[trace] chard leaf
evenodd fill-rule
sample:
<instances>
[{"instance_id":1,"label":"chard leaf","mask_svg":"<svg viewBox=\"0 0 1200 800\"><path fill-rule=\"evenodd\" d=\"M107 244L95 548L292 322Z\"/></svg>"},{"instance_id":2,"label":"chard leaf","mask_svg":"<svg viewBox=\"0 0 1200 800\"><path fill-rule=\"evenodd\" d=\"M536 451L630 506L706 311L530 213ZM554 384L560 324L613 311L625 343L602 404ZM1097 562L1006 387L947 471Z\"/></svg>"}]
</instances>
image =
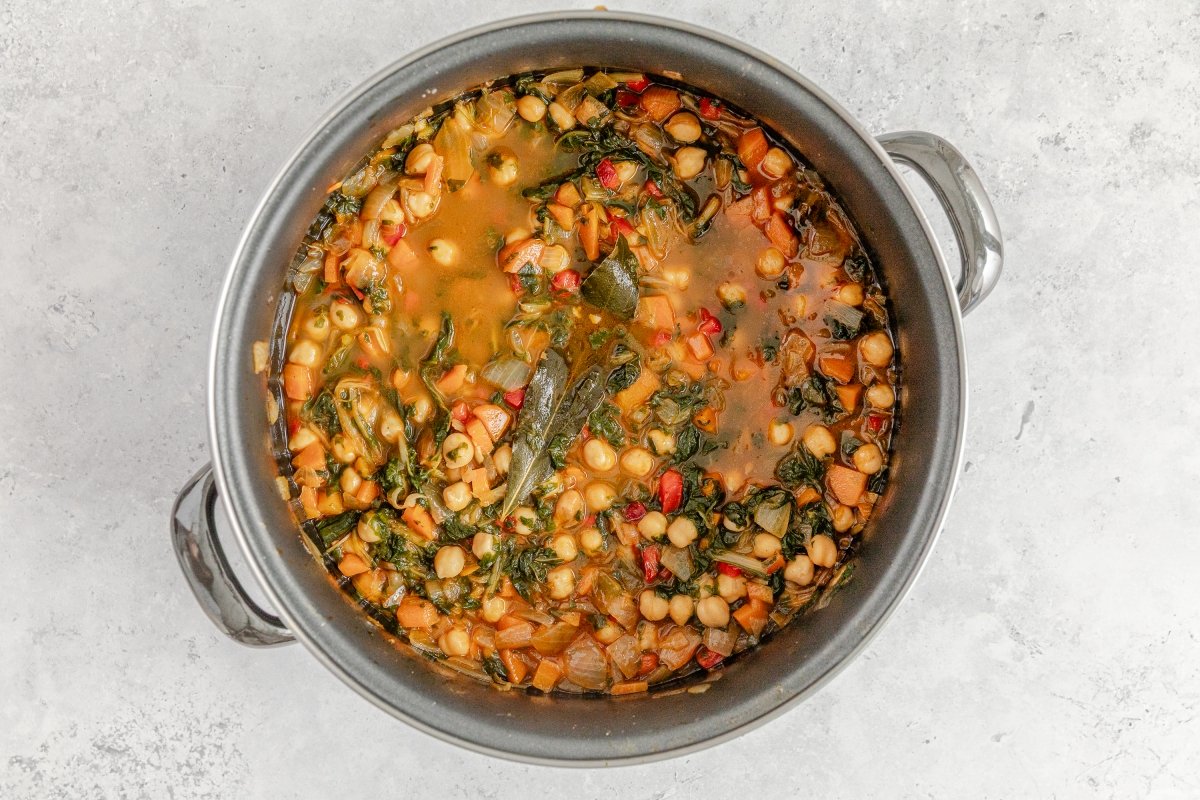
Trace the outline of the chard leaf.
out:
<instances>
[{"instance_id":1,"label":"chard leaf","mask_svg":"<svg viewBox=\"0 0 1200 800\"><path fill-rule=\"evenodd\" d=\"M639 300L638 267L637 257L632 253L624 236L620 236L612 253L593 269L581 285L581 294L584 300L594 306L608 311L620 319L628 321L635 316Z\"/></svg>"},{"instance_id":2,"label":"chard leaf","mask_svg":"<svg viewBox=\"0 0 1200 800\"><path fill-rule=\"evenodd\" d=\"M505 498L499 515L501 519L508 517L515 507L528 496L532 488L552 475L551 446L558 452L564 452L576 438L589 417L604 397L604 381L601 369L593 363L572 383L569 369L563 357L557 350L548 349L543 355L527 387L512 445L512 456Z\"/></svg>"}]
</instances>

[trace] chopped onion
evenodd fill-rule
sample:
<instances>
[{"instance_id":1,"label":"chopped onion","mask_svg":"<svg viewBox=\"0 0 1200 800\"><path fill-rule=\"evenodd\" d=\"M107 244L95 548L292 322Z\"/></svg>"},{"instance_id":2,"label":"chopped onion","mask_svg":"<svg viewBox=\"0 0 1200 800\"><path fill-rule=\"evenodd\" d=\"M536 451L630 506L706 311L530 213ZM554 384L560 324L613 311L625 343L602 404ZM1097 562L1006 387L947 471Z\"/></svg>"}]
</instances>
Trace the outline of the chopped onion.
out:
<instances>
[{"instance_id":1,"label":"chopped onion","mask_svg":"<svg viewBox=\"0 0 1200 800\"><path fill-rule=\"evenodd\" d=\"M379 183L371 190L364 201L360 217L365 220L377 219L385 205L393 196L398 186L400 178L398 174L389 172L381 176Z\"/></svg>"},{"instance_id":2,"label":"chopped onion","mask_svg":"<svg viewBox=\"0 0 1200 800\"><path fill-rule=\"evenodd\" d=\"M495 640L497 649L515 649L529 646L532 640L533 628L529 622L522 622L497 632Z\"/></svg>"},{"instance_id":3,"label":"chopped onion","mask_svg":"<svg viewBox=\"0 0 1200 800\"><path fill-rule=\"evenodd\" d=\"M595 72L584 84L590 94L597 97L609 91L618 87L618 83L610 76L602 72Z\"/></svg>"},{"instance_id":4,"label":"chopped onion","mask_svg":"<svg viewBox=\"0 0 1200 800\"><path fill-rule=\"evenodd\" d=\"M581 635L565 649L563 661L567 678L583 688L591 690L602 690L608 686L608 664L604 653L596 642L589 635Z\"/></svg>"},{"instance_id":5,"label":"chopped onion","mask_svg":"<svg viewBox=\"0 0 1200 800\"><path fill-rule=\"evenodd\" d=\"M701 635L689 627L677 627L660 641L659 652L661 663L673 672L683 666L691 659L701 642Z\"/></svg>"},{"instance_id":6,"label":"chopped onion","mask_svg":"<svg viewBox=\"0 0 1200 800\"><path fill-rule=\"evenodd\" d=\"M311 245L305 248L304 256L291 269L291 281L293 286L298 293L303 293L310 285L313 275L323 268L325 256L324 252L321 248Z\"/></svg>"},{"instance_id":7,"label":"chopped onion","mask_svg":"<svg viewBox=\"0 0 1200 800\"><path fill-rule=\"evenodd\" d=\"M726 657L732 654L738 638L737 634L730 631L711 627L706 629L703 638L703 644L709 649L724 657Z\"/></svg>"},{"instance_id":8,"label":"chopped onion","mask_svg":"<svg viewBox=\"0 0 1200 800\"><path fill-rule=\"evenodd\" d=\"M584 84L579 83L557 93L556 101L570 112L574 113L576 109L580 104L588 92Z\"/></svg>"},{"instance_id":9,"label":"chopped onion","mask_svg":"<svg viewBox=\"0 0 1200 800\"><path fill-rule=\"evenodd\" d=\"M766 500L759 504L754 513L754 520L756 524L777 537L781 538L786 534L791 514L791 505L785 495L775 500Z\"/></svg>"},{"instance_id":10,"label":"chopped onion","mask_svg":"<svg viewBox=\"0 0 1200 800\"><path fill-rule=\"evenodd\" d=\"M637 638L626 633L607 647L607 652L614 665L619 669L626 679L632 678L640 669L641 651Z\"/></svg>"},{"instance_id":11,"label":"chopped onion","mask_svg":"<svg viewBox=\"0 0 1200 800\"><path fill-rule=\"evenodd\" d=\"M381 164L369 163L343 181L340 190L343 194L353 197L362 197L372 190L377 184L385 169Z\"/></svg>"},{"instance_id":12,"label":"chopped onion","mask_svg":"<svg viewBox=\"0 0 1200 800\"><path fill-rule=\"evenodd\" d=\"M445 158L443 175L450 184L452 189L465 184L475 172L470 157L470 140L461 120L457 115L446 120L434 140L436 151Z\"/></svg>"},{"instance_id":13,"label":"chopped onion","mask_svg":"<svg viewBox=\"0 0 1200 800\"><path fill-rule=\"evenodd\" d=\"M578 627L568 623L560 621L548 627L543 628L533 635L531 642L533 646L541 655L546 656L558 654L570 643L578 631Z\"/></svg>"},{"instance_id":14,"label":"chopped onion","mask_svg":"<svg viewBox=\"0 0 1200 800\"><path fill-rule=\"evenodd\" d=\"M363 226L362 237L362 246L367 249L372 249L378 247L383 243L380 234L381 225L379 219L367 219Z\"/></svg>"},{"instance_id":15,"label":"chopped onion","mask_svg":"<svg viewBox=\"0 0 1200 800\"><path fill-rule=\"evenodd\" d=\"M663 548L660 560L662 565L681 581L689 581L694 572L694 564L689 550L668 545Z\"/></svg>"},{"instance_id":16,"label":"chopped onion","mask_svg":"<svg viewBox=\"0 0 1200 800\"><path fill-rule=\"evenodd\" d=\"M857 331L864 315L862 311L842 302L835 300L827 300L824 306L825 315L829 318L839 322L851 331Z\"/></svg>"},{"instance_id":17,"label":"chopped onion","mask_svg":"<svg viewBox=\"0 0 1200 800\"><path fill-rule=\"evenodd\" d=\"M476 125L484 131L497 136L502 135L509 129L516 115L515 101L510 93L506 91L485 92L479 99L476 105Z\"/></svg>"},{"instance_id":18,"label":"chopped onion","mask_svg":"<svg viewBox=\"0 0 1200 800\"><path fill-rule=\"evenodd\" d=\"M554 85L570 85L579 82L583 77L583 68L576 68L555 72L547 75L542 79L542 83Z\"/></svg>"},{"instance_id":19,"label":"chopped onion","mask_svg":"<svg viewBox=\"0 0 1200 800\"><path fill-rule=\"evenodd\" d=\"M761 562L750 556L729 551L713 554L713 560L729 564L758 577L766 577L766 572Z\"/></svg>"},{"instance_id":20,"label":"chopped onion","mask_svg":"<svg viewBox=\"0 0 1200 800\"><path fill-rule=\"evenodd\" d=\"M649 123L636 126L631 131L630 136L642 151L654 159L661 159L664 148L668 145L667 136L658 126Z\"/></svg>"},{"instance_id":21,"label":"chopped onion","mask_svg":"<svg viewBox=\"0 0 1200 800\"><path fill-rule=\"evenodd\" d=\"M514 357L506 356L489 363L481 371L481 376L490 383L504 391L511 391L526 386L530 379L532 372L530 365Z\"/></svg>"},{"instance_id":22,"label":"chopped onion","mask_svg":"<svg viewBox=\"0 0 1200 800\"><path fill-rule=\"evenodd\" d=\"M513 615L538 625L551 625L557 620L549 614L531 607L527 607L513 612Z\"/></svg>"}]
</instances>

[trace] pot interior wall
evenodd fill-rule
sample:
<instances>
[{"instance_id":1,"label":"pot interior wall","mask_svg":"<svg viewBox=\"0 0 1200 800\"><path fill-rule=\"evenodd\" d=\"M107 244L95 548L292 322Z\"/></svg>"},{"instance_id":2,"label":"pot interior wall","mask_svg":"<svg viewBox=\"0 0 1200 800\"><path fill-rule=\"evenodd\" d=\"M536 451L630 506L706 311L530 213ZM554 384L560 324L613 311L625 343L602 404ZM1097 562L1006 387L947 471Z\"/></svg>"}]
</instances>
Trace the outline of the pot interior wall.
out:
<instances>
[{"instance_id":1,"label":"pot interior wall","mask_svg":"<svg viewBox=\"0 0 1200 800\"><path fill-rule=\"evenodd\" d=\"M511 22L424 52L406 64L380 73L319 128L267 197L237 259L216 333L211 391L213 443L223 495L250 559L283 618L324 662L362 692L425 730L479 749L530 760L587 763L639 758L711 743L803 696L856 651L902 595L931 545L952 485L962 428L962 366L955 314L933 249L904 193L878 154L825 98L784 68L734 45L659 19L590 12ZM903 385L901 423L894 440L893 481L871 524L854 581L823 610L796 621L762 648L734 661L705 693L652 698L599 699L503 693L464 679L452 679L393 642L336 589L302 544L294 520L276 492L261 377L251 373L250 343L268 337L288 262L324 198L324 187L339 179L391 129L422 108L487 80L522 70L597 64L656 73L676 70L686 81L738 105L780 132L826 179L858 225L887 283L897 324Z\"/></svg>"}]
</instances>

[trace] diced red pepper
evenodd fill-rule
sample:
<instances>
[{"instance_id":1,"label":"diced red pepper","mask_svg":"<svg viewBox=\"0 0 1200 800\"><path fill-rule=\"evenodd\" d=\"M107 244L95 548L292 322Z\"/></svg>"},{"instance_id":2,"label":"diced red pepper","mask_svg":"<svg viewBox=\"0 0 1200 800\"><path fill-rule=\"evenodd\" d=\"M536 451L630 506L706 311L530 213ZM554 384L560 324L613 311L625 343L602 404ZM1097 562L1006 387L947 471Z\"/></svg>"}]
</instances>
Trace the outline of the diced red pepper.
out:
<instances>
[{"instance_id":1,"label":"diced red pepper","mask_svg":"<svg viewBox=\"0 0 1200 800\"><path fill-rule=\"evenodd\" d=\"M624 507L623 514L626 521L631 522L635 522L641 519L646 515L647 511L643 503L635 501L628 504Z\"/></svg>"},{"instance_id":2,"label":"diced red pepper","mask_svg":"<svg viewBox=\"0 0 1200 800\"><path fill-rule=\"evenodd\" d=\"M454 404L451 410L451 414L454 419L460 422L465 423L471 414L469 408L465 402L459 402Z\"/></svg>"},{"instance_id":3,"label":"diced red pepper","mask_svg":"<svg viewBox=\"0 0 1200 800\"><path fill-rule=\"evenodd\" d=\"M364 299L365 295L360 289L352 285L348 286L357 297L360 301Z\"/></svg>"},{"instance_id":4,"label":"diced red pepper","mask_svg":"<svg viewBox=\"0 0 1200 800\"><path fill-rule=\"evenodd\" d=\"M659 657L657 653L650 652L641 654L637 676L642 677L650 674L658 667L659 661Z\"/></svg>"},{"instance_id":5,"label":"diced red pepper","mask_svg":"<svg viewBox=\"0 0 1200 800\"><path fill-rule=\"evenodd\" d=\"M719 102L711 100L710 98L704 97L700 99L699 108L699 112L702 117L711 120L716 120L721 118L721 112Z\"/></svg>"},{"instance_id":6,"label":"diced red pepper","mask_svg":"<svg viewBox=\"0 0 1200 800\"><path fill-rule=\"evenodd\" d=\"M649 86L649 81L644 75L632 80L626 81L626 86L631 90L640 94L642 92Z\"/></svg>"},{"instance_id":7,"label":"diced red pepper","mask_svg":"<svg viewBox=\"0 0 1200 800\"><path fill-rule=\"evenodd\" d=\"M723 329L721 322L710 313L707 309L702 307L699 311L700 320L697 326L698 330L708 335L716 335L721 333Z\"/></svg>"},{"instance_id":8,"label":"diced red pepper","mask_svg":"<svg viewBox=\"0 0 1200 800\"><path fill-rule=\"evenodd\" d=\"M407 232L405 224L401 223L396 223L398 224L382 226L380 230L380 234L385 242L389 247L394 246L399 240L405 236Z\"/></svg>"},{"instance_id":9,"label":"diced red pepper","mask_svg":"<svg viewBox=\"0 0 1200 800\"><path fill-rule=\"evenodd\" d=\"M648 179L644 184L643 188L648 194L657 199L661 199L665 196L656 182L652 179Z\"/></svg>"},{"instance_id":10,"label":"diced red pepper","mask_svg":"<svg viewBox=\"0 0 1200 800\"><path fill-rule=\"evenodd\" d=\"M867 420L869 429L873 432L878 432L882 429L884 421L884 417L877 415L869 415Z\"/></svg>"},{"instance_id":11,"label":"diced red pepper","mask_svg":"<svg viewBox=\"0 0 1200 800\"><path fill-rule=\"evenodd\" d=\"M658 490L658 496L663 514L669 514L678 509L682 501L683 485L682 475L678 470L668 469L660 478Z\"/></svg>"},{"instance_id":12,"label":"diced red pepper","mask_svg":"<svg viewBox=\"0 0 1200 800\"><path fill-rule=\"evenodd\" d=\"M618 188L620 181L615 167L610 159L606 157L599 162L596 167L596 172L597 178L603 187L610 190Z\"/></svg>"},{"instance_id":13,"label":"diced red pepper","mask_svg":"<svg viewBox=\"0 0 1200 800\"><path fill-rule=\"evenodd\" d=\"M512 273L508 275L510 286L513 293L519 296L524 295L524 290L521 284L521 276L515 273Z\"/></svg>"},{"instance_id":14,"label":"diced red pepper","mask_svg":"<svg viewBox=\"0 0 1200 800\"><path fill-rule=\"evenodd\" d=\"M550 283L554 289L564 292L573 292L579 289L582 281L581 275L578 271L571 269L566 269L555 274Z\"/></svg>"},{"instance_id":15,"label":"diced red pepper","mask_svg":"<svg viewBox=\"0 0 1200 800\"><path fill-rule=\"evenodd\" d=\"M300 424L300 419L296 417L292 417L288 419L287 428L289 437L295 434L299 430Z\"/></svg>"},{"instance_id":16,"label":"diced red pepper","mask_svg":"<svg viewBox=\"0 0 1200 800\"><path fill-rule=\"evenodd\" d=\"M724 657L702 644L695 656L696 661L701 667L707 670L710 670L723 663Z\"/></svg>"},{"instance_id":17,"label":"diced red pepper","mask_svg":"<svg viewBox=\"0 0 1200 800\"><path fill-rule=\"evenodd\" d=\"M364 355L360 355L355 358L355 362L358 367L365 370L370 368L370 362L368 358Z\"/></svg>"},{"instance_id":18,"label":"diced red pepper","mask_svg":"<svg viewBox=\"0 0 1200 800\"><path fill-rule=\"evenodd\" d=\"M618 90L616 97L617 103L621 108L629 108L637 105L639 101L638 95L633 92L624 90Z\"/></svg>"},{"instance_id":19,"label":"diced red pepper","mask_svg":"<svg viewBox=\"0 0 1200 800\"><path fill-rule=\"evenodd\" d=\"M523 405L525 397L525 388L508 391L504 393L503 398L506 403L513 408L519 410Z\"/></svg>"},{"instance_id":20,"label":"diced red pepper","mask_svg":"<svg viewBox=\"0 0 1200 800\"><path fill-rule=\"evenodd\" d=\"M636 231L632 225L628 220L622 217L612 217L610 220L610 232L609 237L614 243L619 236L624 236L627 241L636 236Z\"/></svg>"},{"instance_id":21,"label":"diced red pepper","mask_svg":"<svg viewBox=\"0 0 1200 800\"><path fill-rule=\"evenodd\" d=\"M663 347L671 341L672 337L672 332L665 330L660 330L655 333L652 340L653 347Z\"/></svg>"},{"instance_id":22,"label":"diced red pepper","mask_svg":"<svg viewBox=\"0 0 1200 800\"><path fill-rule=\"evenodd\" d=\"M654 580L660 570L660 565L661 550L660 546L651 544L643 547L640 550L644 579L648 583Z\"/></svg>"},{"instance_id":23,"label":"diced red pepper","mask_svg":"<svg viewBox=\"0 0 1200 800\"><path fill-rule=\"evenodd\" d=\"M737 577L742 575L742 570L738 567L734 565L721 562L717 562L717 569L720 574L732 577Z\"/></svg>"}]
</instances>

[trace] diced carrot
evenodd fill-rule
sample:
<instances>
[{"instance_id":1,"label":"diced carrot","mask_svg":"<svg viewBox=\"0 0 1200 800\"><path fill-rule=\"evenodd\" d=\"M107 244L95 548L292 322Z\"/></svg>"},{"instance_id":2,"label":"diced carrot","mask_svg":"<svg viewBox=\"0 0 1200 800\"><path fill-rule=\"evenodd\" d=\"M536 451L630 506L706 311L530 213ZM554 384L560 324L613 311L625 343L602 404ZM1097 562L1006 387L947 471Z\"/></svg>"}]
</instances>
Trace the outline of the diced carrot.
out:
<instances>
[{"instance_id":1,"label":"diced carrot","mask_svg":"<svg viewBox=\"0 0 1200 800\"><path fill-rule=\"evenodd\" d=\"M340 572L347 577L351 577L368 571L370 567L362 557L355 553L346 553L339 562L338 567Z\"/></svg>"},{"instance_id":2,"label":"diced carrot","mask_svg":"<svg viewBox=\"0 0 1200 800\"><path fill-rule=\"evenodd\" d=\"M750 215L752 220L758 224L762 224L768 221L772 212L771 200L768 187L764 186L760 186L751 192L751 208Z\"/></svg>"},{"instance_id":3,"label":"diced carrot","mask_svg":"<svg viewBox=\"0 0 1200 800\"><path fill-rule=\"evenodd\" d=\"M819 369L825 375L843 384L849 383L855 377L855 365L848 360L839 357L821 356L818 360Z\"/></svg>"},{"instance_id":4,"label":"diced carrot","mask_svg":"<svg viewBox=\"0 0 1200 800\"><path fill-rule=\"evenodd\" d=\"M646 692L649 684L645 681L631 681L614 684L610 691L611 695L616 696Z\"/></svg>"},{"instance_id":5,"label":"diced carrot","mask_svg":"<svg viewBox=\"0 0 1200 800\"><path fill-rule=\"evenodd\" d=\"M663 86L650 86L642 94L639 100L640 105L650 118L656 122L662 122L680 108L680 99L679 94L676 90Z\"/></svg>"},{"instance_id":6,"label":"diced carrot","mask_svg":"<svg viewBox=\"0 0 1200 800\"><path fill-rule=\"evenodd\" d=\"M498 262L503 271L507 273L515 273L528 264L536 266L545 248L545 242L535 238L529 238L506 245L498 252Z\"/></svg>"},{"instance_id":7,"label":"diced carrot","mask_svg":"<svg viewBox=\"0 0 1200 800\"><path fill-rule=\"evenodd\" d=\"M345 509L341 492L335 492L324 493L319 499L318 504L318 509L322 515L331 516L343 513Z\"/></svg>"},{"instance_id":8,"label":"diced carrot","mask_svg":"<svg viewBox=\"0 0 1200 800\"><path fill-rule=\"evenodd\" d=\"M552 690L562 676L562 669L555 662L548 660L542 660L539 664L537 669L531 682L534 687L544 692L548 692Z\"/></svg>"},{"instance_id":9,"label":"diced carrot","mask_svg":"<svg viewBox=\"0 0 1200 800\"><path fill-rule=\"evenodd\" d=\"M481 468L473 471L471 478L469 482L473 494L478 498L482 496L488 492L490 488L487 476L487 471Z\"/></svg>"},{"instance_id":10,"label":"diced carrot","mask_svg":"<svg viewBox=\"0 0 1200 800\"><path fill-rule=\"evenodd\" d=\"M288 398L294 400L307 400L313 393L313 376L310 368L297 364L288 363L283 369L282 374L285 393Z\"/></svg>"},{"instance_id":11,"label":"diced carrot","mask_svg":"<svg viewBox=\"0 0 1200 800\"><path fill-rule=\"evenodd\" d=\"M732 614L741 627L753 636L758 636L765 626L768 619L769 606L756 599L751 599Z\"/></svg>"},{"instance_id":12,"label":"diced carrot","mask_svg":"<svg viewBox=\"0 0 1200 800\"><path fill-rule=\"evenodd\" d=\"M827 485L841 503L847 505L856 505L866 488L867 477L864 473L833 463L829 468L826 477Z\"/></svg>"},{"instance_id":13,"label":"diced carrot","mask_svg":"<svg viewBox=\"0 0 1200 800\"><path fill-rule=\"evenodd\" d=\"M751 599L756 600L770 606L774 606L774 599L772 590L769 586L753 581L748 581L746 585L747 596Z\"/></svg>"},{"instance_id":14,"label":"diced carrot","mask_svg":"<svg viewBox=\"0 0 1200 800\"><path fill-rule=\"evenodd\" d=\"M565 182L559 186L554 196L554 198L557 203L572 209L577 208L582 201L582 197L579 191L572 182Z\"/></svg>"},{"instance_id":15,"label":"diced carrot","mask_svg":"<svg viewBox=\"0 0 1200 800\"><path fill-rule=\"evenodd\" d=\"M318 500L317 491L314 487L308 486L301 487L299 498L303 509L307 518L312 519L321 516Z\"/></svg>"},{"instance_id":16,"label":"diced carrot","mask_svg":"<svg viewBox=\"0 0 1200 800\"><path fill-rule=\"evenodd\" d=\"M404 628L430 628L437 622L438 614L436 607L428 601L410 594L405 596L397 607L396 614L398 624Z\"/></svg>"},{"instance_id":17,"label":"diced carrot","mask_svg":"<svg viewBox=\"0 0 1200 800\"><path fill-rule=\"evenodd\" d=\"M571 612L566 612L558 615L561 621L571 625L579 626L582 618L580 612L576 611Z\"/></svg>"},{"instance_id":18,"label":"diced carrot","mask_svg":"<svg viewBox=\"0 0 1200 800\"><path fill-rule=\"evenodd\" d=\"M578 237L581 245L585 252L586 258L590 261L595 261L599 259L599 224L600 220L599 213L592 202L585 206L579 221Z\"/></svg>"},{"instance_id":19,"label":"diced carrot","mask_svg":"<svg viewBox=\"0 0 1200 800\"><path fill-rule=\"evenodd\" d=\"M326 468L326 456L324 446L318 441L310 444L300 451L292 460L292 464L296 467L301 469L305 468L317 470Z\"/></svg>"},{"instance_id":20,"label":"diced carrot","mask_svg":"<svg viewBox=\"0 0 1200 800\"><path fill-rule=\"evenodd\" d=\"M807 485L795 493L795 501L798 508L819 500L821 497L820 493L812 487Z\"/></svg>"},{"instance_id":21,"label":"diced carrot","mask_svg":"<svg viewBox=\"0 0 1200 800\"><path fill-rule=\"evenodd\" d=\"M401 238L389 249L387 256L387 261L390 266L397 269L405 268L416 264L418 260L416 252L409 242L405 239Z\"/></svg>"},{"instance_id":22,"label":"diced carrot","mask_svg":"<svg viewBox=\"0 0 1200 800\"><path fill-rule=\"evenodd\" d=\"M339 258L337 254L331 252L327 254L324 263L324 269L323 278L325 283L330 284L335 284L339 282L340 276L338 268Z\"/></svg>"},{"instance_id":23,"label":"diced carrot","mask_svg":"<svg viewBox=\"0 0 1200 800\"><path fill-rule=\"evenodd\" d=\"M380 484L374 481L363 481L354 496L361 504L370 504L379 496L380 490Z\"/></svg>"},{"instance_id":24,"label":"diced carrot","mask_svg":"<svg viewBox=\"0 0 1200 800\"><path fill-rule=\"evenodd\" d=\"M467 364L458 364L449 368L438 380L436 384L438 390L445 394L452 394L460 390L464 384L468 369Z\"/></svg>"},{"instance_id":25,"label":"diced carrot","mask_svg":"<svg viewBox=\"0 0 1200 800\"><path fill-rule=\"evenodd\" d=\"M714 350L708 336L700 332L696 332L686 337L685 341L692 356L699 361L705 361L713 356Z\"/></svg>"},{"instance_id":26,"label":"diced carrot","mask_svg":"<svg viewBox=\"0 0 1200 800\"><path fill-rule=\"evenodd\" d=\"M527 621L513 615L507 614L500 619L496 624L496 629L502 631L519 625L528 624Z\"/></svg>"},{"instance_id":27,"label":"diced carrot","mask_svg":"<svg viewBox=\"0 0 1200 800\"><path fill-rule=\"evenodd\" d=\"M765 226L765 233L770 242L788 258L794 258L799 250L799 240L793 228L781 212L775 212L770 217Z\"/></svg>"},{"instance_id":28,"label":"diced carrot","mask_svg":"<svg viewBox=\"0 0 1200 800\"><path fill-rule=\"evenodd\" d=\"M752 194L732 203L726 207L725 216L728 218L734 218L741 222L744 222L751 217L754 206L754 200Z\"/></svg>"},{"instance_id":29,"label":"diced carrot","mask_svg":"<svg viewBox=\"0 0 1200 800\"><path fill-rule=\"evenodd\" d=\"M569 232L573 229L575 222L575 212L571 207L555 202L550 202L546 207L548 212L560 227Z\"/></svg>"},{"instance_id":30,"label":"diced carrot","mask_svg":"<svg viewBox=\"0 0 1200 800\"><path fill-rule=\"evenodd\" d=\"M475 407L473 413L483 424L492 440L499 441L507 430L512 418L508 411L497 405L489 403L485 403Z\"/></svg>"},{"instance_id":31,"label":"diced carrot","mask_svg":"<svg viewBox=\"0 0 1200 800\"><path fill-rule=\"evenodd\" d=\"M416 533L426 539L431 541L436 538L435 524L429 512L423 507L419 505L414 505L405 509L402 515L402 520Z\"/></svg>"},{"instance_id":32,"label":"diced carrot","mask_svg":"<svg viewBox=\"0 0 1200 800\"><path fill-rule=\"evenodd\" d=\"M431 159L425 173L423 190L427 193L437 195L440 190L440 183L443 172L445 160L443 156L435 154Z\"/></svg>"},{"instance_id":33,"label":"diced carrot","mask_svg":"<svg viewBox=\"0 0 1200 800\"><path fill-rule=\"evenodd\" d=\"M786 561L780 553L776 553L772 561L765 566L764 570L769 576L782 569L786 566Z\"/></svg>"},{"instance_id":34,"label":"diced carrot","mask_svg":"<svg viewBox=\"0 0 1200 800\"><path fill-rule=\"evenodd\" d=\"M835 390L839 398L839 402L847 412L853 412L857 409L859 400L863 389L862 385L856 383L843 386L836 386Z\"/></svg>"},{"instance_id":35,"label":"diced carrot","mask_svg":"<svg viewBox=\"0 0 1200 800\"><path fill-rule=\"evenodd\" d=\"M509 681L515 684L521 683L524 679L528 671L528 667L517 655L515 650L506 649L498 651L500 659L504 665L509 677Z\"/></svg>"},{"instance_id":36,"label":"diced carrot","mask_svg":"<svg viewBox=\"0 0 1200 800\"><path fill-rule=\"evenodd\" d=\"M673 330L675 326L675 318L670 299L665 295L642 296L639 300L636 319L651 329L667 331Z\"/></svg>"},{"instance_id":37,"label":"diced carrot","mask_svg":"<svg viewBox=\"0 0 1200 800\"><path fill-rule=\"evenodd\" d=\"M718 423L718 418L716 410L712 407L705 407L696 412L693 416L692 422L699 430L712 434L716 432Z\"/></svg>"},{"instance_id":38,"label":"diced carrot","mask_svg":"<svg viewBox=\"0 0 1200 800\"><path fill-rule=\"evenodd\" d=\"M747 131L740 136L737 143L737 152L740 159L747 168L754 169L760 164L768 149L768 143L764 133L761 128L756 127Z\"/></svg>"},{"instance_id":39,"label":"diced carrot","mask_svg":"<svg viewBox=\"0 0 1200 800\"><path fill-rule=\"evenodd\" d=\"M490 454L494 447L493 441L486 427L482 421L476 417L467 421L465 428L475 447L479 451L486 454Z\"/></svg>"},{"instance_id":40,"label":"diced carrot","mask_svg":"<svg viewBox=\"0 0 1200 800\"><path fill-rule=\"evenodd\" d=\"M634 383L625 389L617 393L614 398L615 402L623 411L627 413L643 405L660 386L661 382L659 376L653 370L642 369Z\"/></svg>"}]
</instances>

